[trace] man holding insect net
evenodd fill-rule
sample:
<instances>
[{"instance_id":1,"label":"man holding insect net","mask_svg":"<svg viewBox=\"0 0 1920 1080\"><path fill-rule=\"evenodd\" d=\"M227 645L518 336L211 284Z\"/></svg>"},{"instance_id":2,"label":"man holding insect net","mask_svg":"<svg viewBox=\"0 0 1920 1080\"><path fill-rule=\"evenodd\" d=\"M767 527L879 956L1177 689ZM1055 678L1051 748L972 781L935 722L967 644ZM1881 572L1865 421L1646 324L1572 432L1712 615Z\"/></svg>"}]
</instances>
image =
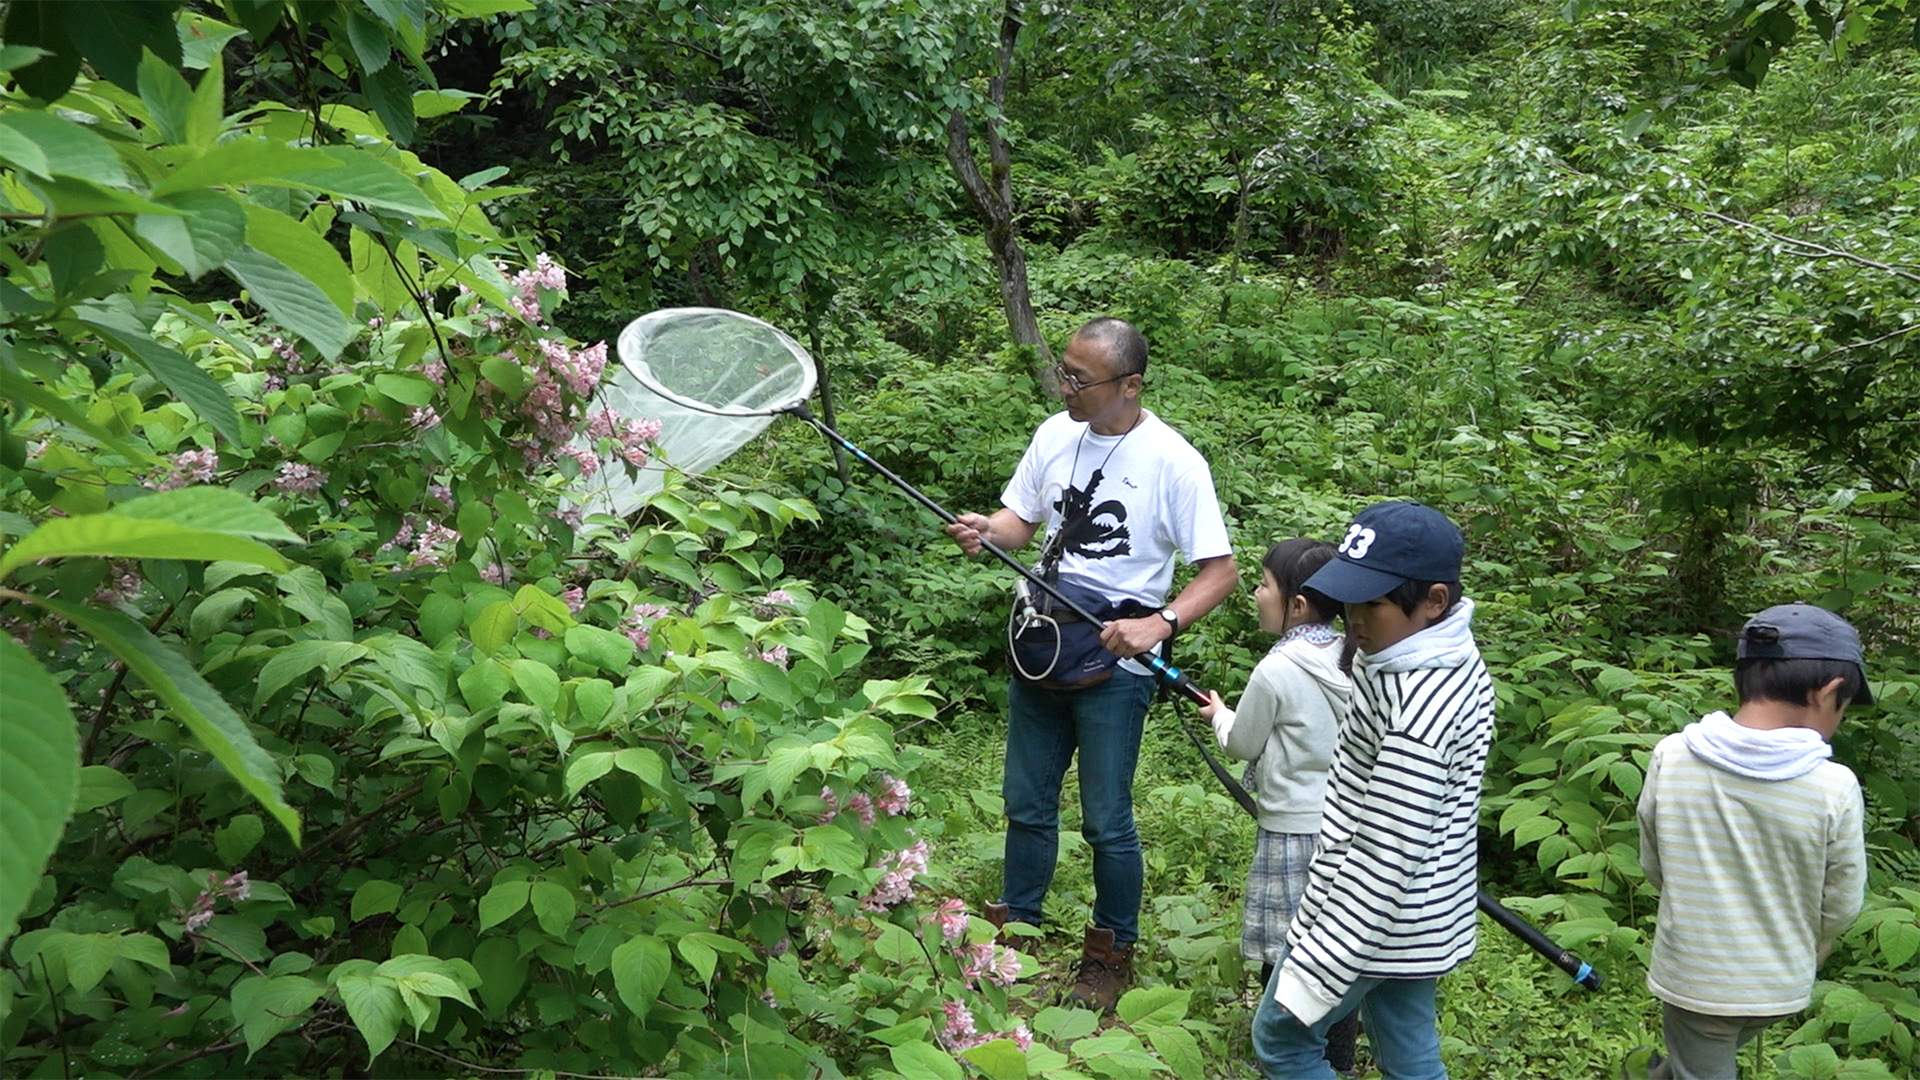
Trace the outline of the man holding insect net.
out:
<instances>
[{"instance_id":1,"label":"man holding insect net","mask_svg":"<svg viewBox=\"0 0 1920 1080\"><path fill-rule=\"evenodd\" d=\"M967 555L978 555L986 542L1006 551L1024 547L1047 526L1037 572L1106 625L1091 625L1040 591L1023 586L1017 594L1009 634L1013 666L1003 789L1007 818L1002 899L987 906L990 921L1038 924L1057 861L1059 796L1067 767L1078 754L1083 835L1092 850L1096 900L1068 1000L1110 1012L1131 981L1133 948L1138 938L1144 869L1133 813L1132 789L1147 709L1157 678L1130 657L1159 652L1172 636L1209 612L1237 587L1237 571L1207 463L1187 441L1141 404L1148 349L1140 332L1120 319L1098 317L1077 330L1049 377L1067 407L1040 425L992 515L961 513L947 530ZM1168 603L1177 553L1198 567L1195 577Z\"/></svg>"}]
</instances>

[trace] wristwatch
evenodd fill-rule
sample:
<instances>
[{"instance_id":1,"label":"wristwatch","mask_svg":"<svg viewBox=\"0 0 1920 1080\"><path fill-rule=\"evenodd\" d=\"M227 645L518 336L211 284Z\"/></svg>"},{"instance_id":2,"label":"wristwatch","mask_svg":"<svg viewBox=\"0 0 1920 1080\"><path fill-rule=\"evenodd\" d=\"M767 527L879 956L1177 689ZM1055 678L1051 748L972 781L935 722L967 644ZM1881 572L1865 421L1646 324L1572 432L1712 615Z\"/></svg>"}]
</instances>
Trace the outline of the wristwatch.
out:
<instances>
[{"instance_id":1,"label":"wristwatch","mask_svg":"<svg viewBox=\"0 0 1920 1080\"><path fill-rule=\"evenodd\" d=\"M1177 633L1180 628L1179 618L1176 612L1170 607L1166 607L1159 610L1157 614L1169 624L1173 633Z\"/></svg>"}]
</instances>

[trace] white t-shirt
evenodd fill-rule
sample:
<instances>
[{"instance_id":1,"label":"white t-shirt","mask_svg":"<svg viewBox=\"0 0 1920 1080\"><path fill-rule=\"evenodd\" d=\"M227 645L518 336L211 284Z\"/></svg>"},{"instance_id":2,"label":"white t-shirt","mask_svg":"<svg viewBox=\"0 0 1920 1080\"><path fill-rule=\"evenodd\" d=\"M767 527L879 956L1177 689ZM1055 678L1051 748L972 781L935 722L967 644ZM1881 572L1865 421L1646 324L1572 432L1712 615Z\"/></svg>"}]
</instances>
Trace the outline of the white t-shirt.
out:
<instances>
[{"instance_id":1,"label":"white t-shirt","mask_svg":"<svg viewBox=\"0 0 1920 1080\"><path fill-rule=\"evenodd\" d=\"M1163 606L1173 577L1176 551L1190 563L1232 553L1207 462L1186 440L1151 412L1144 410L1139 423L1127 434L1105 437L1061 411L1041 424L1003 493L1001 502L1024 521L1044 524L1046 541L1060 533L1059 579L1094 590L1113 601L1132 598L1154 608Z\"/></svg>"}]
</instances>

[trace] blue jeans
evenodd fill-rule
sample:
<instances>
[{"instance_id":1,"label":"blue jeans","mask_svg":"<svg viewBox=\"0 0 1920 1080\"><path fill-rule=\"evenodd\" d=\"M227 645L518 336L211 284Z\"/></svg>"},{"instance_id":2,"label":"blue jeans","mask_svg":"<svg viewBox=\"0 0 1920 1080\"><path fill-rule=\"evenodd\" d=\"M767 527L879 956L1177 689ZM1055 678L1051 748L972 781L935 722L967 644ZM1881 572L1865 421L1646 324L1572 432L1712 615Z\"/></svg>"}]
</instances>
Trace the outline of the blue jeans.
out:
<instances>
[{"instance_id":1,"label":"blue jeans","mask_svg":"<svg viewBox=\"0 0 1920 1080\"><path fill-rule=\"evenodd\" d=\"M1014 679L1009 690L1009 722L1002 794L1008 821L1004 854L1004 884L1001 901L1008 906L1010 919L1038 924L1042 921L1042 904L1057 863L1059 803L1063 777L1077 750L1079 757L1082 834L1092 849L1096 896L1093 912L1094 926L1113 930L1116 945L1136 942L1145 871L1133 814L1132 789L1146 712L1155 688L1155 677L1116 669L1108 681L1080 691L1052 690Z\"/></svg>"},{"instance_id":2,"label":"blue jeans","mask_svg":"<svg viewBox=\"0 0 1920 1080\"><path fill-rule=\"evenodd\" d=\"M1310 1026L1301 1023L1272 997L1284 962L1284 955L1267 985L1253 1021L1253 1045L1264 1076L1271 1080L1332 1080L1336 1075L1324 1057L1328 1029L1358 1007L1373 1058L1387 1080L1447 1080L1440 1054L1435 997L1437 979L1404 979L1360 978L1329 1013Z\"/></svg>"}]
</instances>

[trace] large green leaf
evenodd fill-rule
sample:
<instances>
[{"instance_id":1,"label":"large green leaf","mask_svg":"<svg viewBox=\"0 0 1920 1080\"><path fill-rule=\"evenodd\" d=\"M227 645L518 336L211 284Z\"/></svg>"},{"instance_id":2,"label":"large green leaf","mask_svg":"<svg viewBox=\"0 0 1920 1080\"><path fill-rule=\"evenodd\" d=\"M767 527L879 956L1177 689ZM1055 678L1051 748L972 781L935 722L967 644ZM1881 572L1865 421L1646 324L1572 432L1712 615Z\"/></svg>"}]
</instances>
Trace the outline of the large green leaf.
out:
<instances>
[{"instance_id":1,"label":"large green leaf","mask_svg":"<svg viewBox=\"0 0 1920 1080\"><path fill-rule=\"evenodd\" d=\"M357 968L343 975L337 974L335 985L350 1017L368 1045L371 1061L387 1048L397 1036L407 1010L399 991L390 979ZM364 960L355 964L366 964L370 970L373 966Z\"/></svg>"},{"instance_id":2,"label":"large green leaf","mask_svg":"<svg viewBox=\"0 0 1920 1080\"><path fill-rule=\"evenodd\" d=\"M301 835L299 815L284 801L278 764L257 742L243 720L184 657L170 649L132 619L116 611L85 606L48 597L32 596L31 601L59 614L106 645L155 692L237 782L278 820L297 844Z\"/></svg>"},{"instance_id":3,"label":"large green leaf","mask_svg":"<svg viewBox=\"0 0 1920 1080\"><path fill-rule=\"evenodd\" d=\"M211 190L192 190L162 197L156 202L182 212L182 216L140 215L134 221L135 231L164 254L180 263L190 277L196 278L217 267L245 243L247 215L241 204L230 196Z\"/></svg>"},{"instance_id":4,"label":"large green leaf","mask_svg":"<svg viewBox=\"0 0 1920 1080\"><path fill-rule=\"evenodd\" d=\"M246 241L248 246L297 270L310 282L319 288L343 315L353 312L354 287L347 266L333 246L311 228L289 216L249 202L246 206L247 226Z\"/></svg>"},{"instance_id":5,"label":"large green leaf","mask_svg":"<svg viewBox=\"0 0 1920 1080\"><path fill-rule=\"evenodd\" d=\"M330 147L321 151L330 157L333 167L285 170L257 182L302 187L420 219L443 222L446 217L418 186L398 169L365 150L354 147Z\"/></svg>"},{"instance_id":6,"label":"large green leaf","mask_svg":"<svg viewBox=\"0 0 1920 1080\"><path fill-rule=\"evenodd\" d=\"M99 319L82 320L119 351L137 360L231 443L245 446L238 415L229 396L209 374L181 353L157 342L135 327Z\"/></svg>"},{"instance_id":7,"label":"large green leaf","mask_svg":"<svg viewBox=\"0 0 1920 1080\"><path fill-rule=\"evenodd\" d=\"M7 939L30 898L71 814L78 789L79 759L76 725L62 690L36 659L7 635L0 635L0 671L5 671L5 738L0 739L0 834L7 838L0 845L0 944Z\"/></svg>"},{"instance_id":8,"label":"large green leaf","mask_svg":"<svg viewBox=\"0 0 1920 1080\"><path fill-rule=\"evenodd\" d=\"M672 962L668 946L658 938L640 934L613 950L612 968L618 993L622 1001L635 1016L644 1020L670 974Z\"/></svg>"},{"instance_id":9,"label":"large green leaf","mask_svg":"<svg viewBox=\"0 0 1920 1080\"><path fill-rule=\"evenodd\" d=\"M237 982L230 993L233 1018L241 1023L250 1058L264 1045L278 1034L304 1022L304 1014L326 991L325 985L311 978L289 975L275 977L248 977Z\"/></svg>"},{"instance_id":10,"label":"large green leaf","mask_svg":"<svg viewBox=\"0 0 1920 1080\"><path fill-rule=\"evenodd\" d=\"M926 1043L908 1043L890 1048L889 1052L894 1069L906 1080L962 1080L963 1072L961 1065L947 1052Z\"/></svg>"},{"instance_id":11,"label":"large green leaf","mask_svg":"<svg viewBox=\"0 0 1920 1080\"><path fill-rule=\"evenodd\" d=\"M31 406L50 417L78 430L108 449L115 451L131 463L143 463L155 459L150 451L136 447L91 420L79 409L16 371L0 368L0 396Z\"/></svg>"},{"instance_id":12,"label":"large green leaf","mask_svg":"<svg viewBox=\"0 0 1920 1080\"><path fill-rule=\"evenodd\" d=\"M156 199L188 191L218 186L238 186L271 182L287 171L320 170L336 167L339 163L322 150L289 146L262 138L242 138L223 142L174 170L153 187L151 193Z\"/></svg>"},{"instance_id":13,"label":"large green leaf","mask_svg":"<svg viewBox=\"0 0 1920 1080\"><path fill-rule=\"evenodd\" d=\"M0 556L0 579L22 564L53 558L84 556L236 561L285 571L292 564L252 536L298 541L271 513L235 491L215 488L187 488L132 500L106 512L49 520Z\"/></svg>"},{"instance_id":14,"label":"large green leaf","mask_svg":"<svg viewBox=\"0 0 1920 1080\"><path fill-rule=\"evenodd\" d=\"M103 76L131 93L138 90L137 74L144 50L149 50L168 66L178 66L183 52L172 16L179 0L94 0L86 5L68 5L67 32L83 57Z\"/></svg>"},{"instance_id":15,"label":"large green leaf","mask_svg":"<svg viewBox=\"0 0 1920 1080\"><path fill-rule=\"evenodd\" d=\"M354 329L340 308L299 270L250 246L230 254L223 265L274 319L313 345L331 362L353 338Z\"/></svg>"},{"instance_id":16,"label":"large green leaf","mask_svg":"<svg viewBox=\"0 0 1920 1080\"><path fill-rule=\"evenodd\" d=\"M108 187L126 187L128 182L123 164L106 139L85 126L43 111L16 109L0 114L0 127L38 149L44 170L34 170L41 176L68 176ZM9 163L23 168L26 163L9 159Z\"/></svg>"}]
</instances>

